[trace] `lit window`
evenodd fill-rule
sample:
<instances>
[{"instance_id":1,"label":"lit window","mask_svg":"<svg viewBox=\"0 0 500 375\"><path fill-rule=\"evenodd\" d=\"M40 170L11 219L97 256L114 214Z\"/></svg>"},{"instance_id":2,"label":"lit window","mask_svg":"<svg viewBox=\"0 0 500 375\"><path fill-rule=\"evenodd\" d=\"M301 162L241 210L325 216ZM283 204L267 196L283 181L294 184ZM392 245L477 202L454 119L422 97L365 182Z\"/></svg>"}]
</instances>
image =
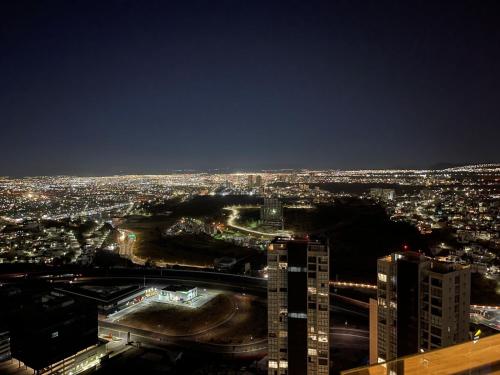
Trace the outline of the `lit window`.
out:
<instances>
[{"instance_id":1,"label":"lit window","mask_svg":"<svg viewBox=\"0 0 500 375\"><path fill-rule=\"evenodd\" d=\"M280 331L279 333L279 337L287 337L287 331Z\"/></svg>"},{"instance_id":2,"label":"lit window","mask_svg":"<svg viewBox=\"0 0 500 375\"><path fill-rule=\"evenodd\" d=\"M288 314L289 318L296 318L303 319L307 319L307 314L303 313L290 313Z\"/></svg>"},{"instance_id":3,"label":"lit window","mask_svg":"<svg viewBox=\"0 0 500 375\"><path fill-rule=\"evenodd\" d=\"M378 363L382 363L386 361L383 359L384 358L378 357Z\"/></svg>"},{"instance_id":4,"label":"lit window","mask_svg":"<svg viewBox=\"0 0 500 375\"><path fill-rule=\"evenodd\" d=\"M281 360L280 362L279 360L279 367L282 368L288 368L288 362L286 361Z\"/></svg>"},{"instance_id":5,"label":"lit window","mask_svg":"<svg viewBox=\"0 0 500 375\"><path fill-rule=\"evenodd\" d=\"M307 269L305 267L301 267L291 266L293 267L288 267L288 272L307 272Z\"/></svg>"},{"instance_id":6,"label":"lit window","mask_svg":"<svg viewBox=\"0 0 500 375\"><path fill-rule=\"evenodd\" d=\"M378 280L382 282L387 282L387 275L383 273L378 273Z\"/></svg>"},{"instance_id":7,"label":"lit window","mask_svg":"<svg viewBox=\"0 0 500 375\"><path fill-rule=\"evenodd\" d=\"M278 366L277 361L270 360L268 365L270 369L271 368L278 368Z\"/></svg>"},{"instance_id":8,"label":"lit window","mask_svg":"<svg viewBox=\"0 0 500 375\"><path fill-rule=\"evenodd\" d=\"M317 350L313 348L309 348L308 351L308 355L312 356L316 356L317 354Z\"/></svg>"},{"instance_id":9,"label":"lit window","mask_svg":"<svg viewBox=\"0 0 500 375\"><path fill-rule=\"evenodd\" d=\"M325 335L321 335L318 337L318 341L321 342L327 343L328 341L328 337Z\"/></svg>"}]
</instances>

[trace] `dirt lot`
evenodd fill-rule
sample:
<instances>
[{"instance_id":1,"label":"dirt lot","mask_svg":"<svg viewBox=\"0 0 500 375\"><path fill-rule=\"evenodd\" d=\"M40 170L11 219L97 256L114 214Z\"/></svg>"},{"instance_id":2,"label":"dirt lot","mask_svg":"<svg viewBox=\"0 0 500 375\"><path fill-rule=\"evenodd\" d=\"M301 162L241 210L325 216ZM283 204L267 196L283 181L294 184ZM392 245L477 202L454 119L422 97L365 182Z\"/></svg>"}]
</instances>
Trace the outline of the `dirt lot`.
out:
<instances>
[{"instance_id":1,"label":"dirt lot","mask_svg":"<svg viewBox=\"0 0 500 375\"><path fill-rule=\"evenodd\" d=\"M200 308L196 309L171 305L159 302L155 302L144 309L125 316L119 320L119 323L142 329L159 332L170 335L183 335L194 334L201 332L222 322L227 319L233 314L234 306L233 298L229 295L225 294L219 294Z\"/></svg>"},{"instance_id":2,"label":"dirt lot","mask_svg":"<svg viewBox=\"0 0 500 375\"><path fill-rule=\"evenodd\" d=\"M254 340L264 339L267 335L267 312L265 302L253 296L226 293L218 295L198 309L184 308L156 302L142 310L130 314L120 319L117 323L141 329L172 335L194 335L197 341L202 341L221 344L237 344L250 342Z\"/></svg>"},{"instance_id":3,"label":"dirt lot","mask_svg":"<svg viewBox=\"0 0 500 375\"><path fill-rule=\"evenodd\" d=\"M260 340L267 337L267 306L265 302L253 296L237 294L235 297L238 310L234 317L225 323L210 331L198 337L198 339L204 341L220 344L235 344L248 343L256 340Z\"/></svg>"}]
</instances>

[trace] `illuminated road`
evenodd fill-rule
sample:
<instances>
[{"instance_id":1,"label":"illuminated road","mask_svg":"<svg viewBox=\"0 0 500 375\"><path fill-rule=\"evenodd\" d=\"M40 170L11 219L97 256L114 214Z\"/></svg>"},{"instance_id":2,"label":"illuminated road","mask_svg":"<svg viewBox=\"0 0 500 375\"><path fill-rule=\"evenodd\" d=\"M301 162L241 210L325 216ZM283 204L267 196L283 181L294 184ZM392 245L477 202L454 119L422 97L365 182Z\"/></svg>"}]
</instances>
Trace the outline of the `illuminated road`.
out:
<instances>
[{"instance_id":1,"label":"illuminated road","mask_svg":"<svg viewBox=\"0 0 500 375\"><path fill-rule=\"evenodd\" d=\"M230 211L230 215L227 221L227 226L236 229L240 231L257 235L267 237L288 237L294 234L290 231L269 232L265 232L257 231L244 227L235 224L235 220L237 219L239 214L237 207L233 206L234 207L226 207L223 209Z\"/></svg>"},{"instance_id":2,"label":"illuminated road","mask_svg":"<svg viewBox=\"0 0 500 375\"><path fill-rule=\"evenodd\" d=\"M337 288L351 288L372 289L376 290L377 289L377 285L367 284L363 283L359 283L344 281L330 281L330 285L331 285Z\"/></svg>"},{"instance_id":3,"label":"illuminated road","mask_svg":"<svg viewBox=\"0 0 500 375\"><path fill-rule=\"evenodd\" d=\"M137 235L133 231L124 229L118 229L120 235L118 236L119 254L123 257L129 259L132 263L143 266L146 264L146 259L139 257L134 254L134 247L137 239Z\"/></svg>"}]
</instances>

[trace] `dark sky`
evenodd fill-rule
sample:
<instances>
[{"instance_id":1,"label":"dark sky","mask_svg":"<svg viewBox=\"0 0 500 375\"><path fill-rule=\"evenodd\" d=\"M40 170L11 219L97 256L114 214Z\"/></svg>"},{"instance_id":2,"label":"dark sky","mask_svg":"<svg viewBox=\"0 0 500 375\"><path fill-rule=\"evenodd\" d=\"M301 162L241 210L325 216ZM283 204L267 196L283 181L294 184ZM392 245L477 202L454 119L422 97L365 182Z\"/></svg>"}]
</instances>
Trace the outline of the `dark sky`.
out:
<instances>
[{"instance_id":1,"label":"dark sky","mask_svg":"<svg viewBox=\"0 0 500 375\"><path fill-rule=\"evenodd\" d=\"M500 10L499 1L299 1L190 1L36 0L1 0L0 13L0 175L160 173L175 169L231 168L236 169L285 168L352 168L427 167L439 162L500 162Z\"/></svg>"}]
</instances>

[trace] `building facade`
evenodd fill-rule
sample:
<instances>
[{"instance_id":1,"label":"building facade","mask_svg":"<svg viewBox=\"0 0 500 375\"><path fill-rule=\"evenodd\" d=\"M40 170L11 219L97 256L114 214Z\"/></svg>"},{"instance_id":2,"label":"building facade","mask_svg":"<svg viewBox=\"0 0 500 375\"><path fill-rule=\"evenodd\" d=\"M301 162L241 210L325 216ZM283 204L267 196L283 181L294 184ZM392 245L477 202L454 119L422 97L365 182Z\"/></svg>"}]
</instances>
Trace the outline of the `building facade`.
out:
<instances>
[{"instance_id":1,"label":"building facade","mask_svg":"<svg viewBox=\"0 0 500 375\"><path fill-rule=\"evenodd\" d=\"M198 296L198 288L190 286L182 285L170 285L163 288L160 292L158 297L159 301L172 302L188 302L192 300Z\"/></svg>"},{"instance_id":2,"label":"building facade","mask_svg":"<svg viewBox=\"0 0 500 375\"><path fill-rule=\"evenodd\" d=\"M395 195L395 191L394 189L376 188L371 188L369 194L370 192L370 196L374 198L385 202L394 200Z\"/></svg>"},{"instance_id":3,"label":"building facade","mask_svg":"<svg viewBox=\"0 0 500 375\"><path fill-rule=\"evenodd\" d=\"M44 290L5 290L4 292L8 297L5 301L1 313L3 319L8 324L10 351L12 358L18 360L33 370L35 374L51 373L68 375L78 373L99 365L101 359L106 353L106 345L98 339L98 326L97 309L95 304L54 290ZM5 334L2 341L6 342Z\"/></svg>"},{"instance_id":4,"label":"building facade","mask_svg":"<svg viewBox=\"0 0 500 375\"><path fill-rule=\"evenodd\" d=\"M275 198L264 198L264 202L260 213L261 221L263 225L274 229L283 229L284 220L283 219L283 208L282 204L279 199Z\"/></svg>"},{"instance_id":5,"label":"building facade","mask_svg":"<svg viewBox=\"0 0 500 375\"><path fill-rule=\"evenodd\" d=\"M470 298L470 268L466 266L433 260L419 253L411 252L401 252L378 259L377 324L377 361L381 362L404 356L464 342L468 339Z\"/></svg>"},{"instance_id":6,"label":"building facade","mask_svg":"<svg viewBox=\"0 0 500 375\"><path fill-rule=\"evenodd\" d=\"M326 241L306 239L275 238L268 247L268 353L269 357L268 370L268 375L299 374L329 374L329 247Z\"/></svg>"}]
</instances>

